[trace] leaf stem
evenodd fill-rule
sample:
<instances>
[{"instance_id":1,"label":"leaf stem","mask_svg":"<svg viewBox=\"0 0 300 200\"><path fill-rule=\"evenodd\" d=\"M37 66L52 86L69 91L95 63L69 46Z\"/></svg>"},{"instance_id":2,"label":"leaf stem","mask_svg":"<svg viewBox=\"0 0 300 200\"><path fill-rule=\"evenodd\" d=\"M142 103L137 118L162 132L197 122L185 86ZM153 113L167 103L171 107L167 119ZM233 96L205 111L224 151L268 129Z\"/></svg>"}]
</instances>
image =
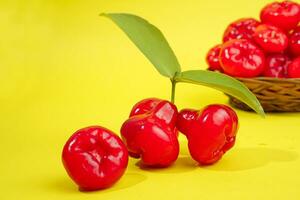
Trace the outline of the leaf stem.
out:
<instances>
[{"instance_id":1,"label":"leaf stem","mask_svg":"<svg viewBox=\"0 0 300 200\"><path fill-rule=\"evenodd\" d=\"M176 81L173 79L171 79L172 86L171 95L171 102L174 103L175 99L175 95Z\"/></svg>"}]
</instances>

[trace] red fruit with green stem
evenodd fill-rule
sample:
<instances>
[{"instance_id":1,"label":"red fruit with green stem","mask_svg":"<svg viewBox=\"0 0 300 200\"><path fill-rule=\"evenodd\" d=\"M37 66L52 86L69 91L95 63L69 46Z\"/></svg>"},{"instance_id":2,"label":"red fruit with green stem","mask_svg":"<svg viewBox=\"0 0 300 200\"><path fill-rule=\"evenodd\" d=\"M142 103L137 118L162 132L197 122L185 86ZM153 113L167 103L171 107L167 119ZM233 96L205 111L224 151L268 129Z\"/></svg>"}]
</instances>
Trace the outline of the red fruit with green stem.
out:
<instances>
[{"instance_id":1,"label":"red fruit with green stem","mask_svg":"<svg viewBox=\"0 0 300 200\"><path fill-rule=\"evenodd\" d=\"M132 109L128 120L124 122L121 128L121 134L131 156L135 158L140 158L143 165L155 167L166 167L172 164L177 159L179 152L179 145L177 137L176 119L178 114L176 106L170 102L154 98L148 98L150 99L145 99L137 103Z\"/></svg>"},{"instance_id":2,"label":"red fruit with green stem","mask_svg":"<svg viewBox=\"0 0 300 200\"><path fill-rule=\"evenodd\" d=\"M300 57L295 58L289 65L288 68L288 77L293 78L300 78Z\"/></svg>"},{"instance_id":3,"label":"red fruit with green stem","mask_svg":"<svg viewBox=\"0 0 300 200\"><path fill-rule=\"evenodd\" d=\"M182 72L181 68L173 51L160 31L160 30L145 20L136 16L129 14L119 14L102 14L110 19L122 29L130 39L141 51L149 60L160 74L170 79L172 84L171 95L171 102L163 100L151 99L144 100L136 105L131 112L129 119L124 122L121 129L121 133L130 153L134 157L140 157L142 161L145 165L163 167L172 164L177 158L179 149L177 137L177 131L174 125L175 116L177 112L173 103L175 98L175 88L176 84L181 82L198 84L212 87L220 90L234 96L244 102L251 107L257 112L264 116L263 110L255 96L240 82L228 76L217 73L207 71L197 70L186 71Z\"/></svg>"},{"instance_id":4,"label":"red fruit with green stem","mask_svg":"<svg viewBox=\"0 0 300 200\"><path fill-rule=\"evenodd\" d=\"M266 66L264 71L262 75L266 77L270 77L281 78L287 77L287 70L289 63L290 65L291 60L287 55L283 54L271 54L273 55L268 55L266 59Z\"/></svg>"},{"instance_id":5,"label":"red fruit with green stem","mask_svg":"<svg viewBox=\"0 0 300 200\"><path fill-rule=\"evenodd\" d=\"M222 68L227 75L238 77L255 77L259 75L263 72L265 64L265 57L263 51L250 41L246 40L230 40L222 45L220 56L220 61Z\"/></svg>"},{"instance_id":6,"label":"red fruit with green stem","mask_svg":"<svg viewBox=\"0 0 300 200\"><path fill-rule=\"evenodd\" d=\"M234 39L245 39L252 40L252 36L256 28L260 23L260 22L253 18L242 18L231 23L226 29L223 35L223 42L225 42Z\"/></svg>"},{"instance_id":7,"label":"red fruit with green stem","mask_svg":"<svg viewBox=\"0 0 300 200\"><path fill-rule=\"evenodd\" d=\"M121 130L122 137L127 145L130 155L141 158L142 163L149 166L158 166L163 167L172 164L177 158L179 149L177 135L177 131L174 122L177 111L173 103L175 99L175 88L178 83L182 82L203 85L218 89L226 93L235 97L248 105L258 113L264 115L263 109L257 99L243 84L231 77L218 73L208 71L200 70L181 71L181 68L175 55L160 30L142 18L129 14L115 13L117 14L102 14L110 19L122 29L130 39L142 52L154 66L160 74L170 79L172 85L171 90L171 102L157 99L147 99L140 102L134 106L128 119L123 124ZM247 60L243 63L248 63L256 69L250 69L251 72L261 70L264 60L263 54L251 44L245 44L247 51L255 55ZM246 50L245 49L241 58L245 57ZM241 41L242 45L245 42ZM224 145L224 150L227 149Z\"/></svg>"},{"instance_id":8,"label":"red fruit with green stem","mask_svg":"<svg viewBox=\"0 0 300 200\"><path fill-rule=\"evenodd\" d=\"M66 143L63 149L62 156L64 166L71 179L79 186L81 190L94 190L103 189L111 186L121 178L127 168L128 160L128 152L125 145L119 137L111 131L101 126L93 126L84 128L77 131L72 135Z\"/></svg>"},{"instance_id":9,"label":"red fruit with green stem","mask_svg":"<svg viewBox=\"0 0 300 200\"><path fill-rule=\"evenodd\" d=\"M262 22L268 24L278 27L286 32L287 32L295 28L298 24L300 20L300 6L297 2L287 1L279 2L276 1L267 5L261 10L260 17Z\"/></svg>"},{"instance_id":10,"label":"red fruit with green stem","mask_svg":"<svg viewBox=\"0 0 300 200\"><path fill-rule=\"evenodd\" d=\"M189 151L193 159L197 161L199 164L206 165L212 164L220 160L223 155L230 149L234 146L236 138L238 127L238 118L235 112L229 107L224 105L215 104L207 106L200 111L189 109L185 109L180 111L179 116L177 120L177 126L180 132L182 132L187 137L188 141L188 145Z\"/></svg>"},{"instance_id":11,"label":"red fruit with green stem","mask_svg":"<svg viewBox=\"0 0 300 200\"><path fill-rule=\"evenodd\" d=\"M288 45L288 36L282 31L278 28L277 27L265 24L260 24L256 29L253 36L254 40L265 52L274 53L279 53L283 52L287 49Z\"/></svg>"}]
</instances>

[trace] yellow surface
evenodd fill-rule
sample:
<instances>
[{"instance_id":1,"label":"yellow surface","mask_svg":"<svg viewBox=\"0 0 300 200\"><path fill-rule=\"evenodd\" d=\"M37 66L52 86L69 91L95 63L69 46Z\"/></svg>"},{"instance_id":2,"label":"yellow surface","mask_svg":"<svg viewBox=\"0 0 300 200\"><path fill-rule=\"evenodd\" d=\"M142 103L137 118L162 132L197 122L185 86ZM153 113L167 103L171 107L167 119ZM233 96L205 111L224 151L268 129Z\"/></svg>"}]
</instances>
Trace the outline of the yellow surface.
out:
<instances>
[{"instance_id":1,"label":"yellow surface","mask_svg":"<svg viewBox=\"0 0 300 200\"><path fill-rule=\"evenodd\" d=\"M185 139L181 137L181 156L171 168L145 171L135 166L136 160L131 159L125 175L115 186L107 190L89 193L80 193L65 172L61 162L61 151L65 141L75 130L90 125L98 124L109 128L118 133L120 126L127 116L132 105L139 100L148 97L170 98L170 81L159 75L139 51L113 23L107 19L98 17L99 12L129 12L143 16L161 29L173 48L184 69L204 69L206 65L204 61L205 54L209 47L221 41L222 32L228 23L243 16L258 16L259 9L268 1L216 0L177 0L95 0L9 1L0 0L0 38L0 100L1 110L0 121L1 129L0 152L0 178L0 200L21 199L39 200L82 199L107 199L111 200L130 199L230 199L234 200L279 199L300 200L300 194L300 114L270 114L264 119L252 113L237 111L240 119L240 128L236 146L216 165L208 167L198 167L189 157ZM222 93L203 87L183 84L177 86L176 102L179 108L189 107L200 108L211 103L226 103L227 99Z\"/></svg>"}]
</instances>

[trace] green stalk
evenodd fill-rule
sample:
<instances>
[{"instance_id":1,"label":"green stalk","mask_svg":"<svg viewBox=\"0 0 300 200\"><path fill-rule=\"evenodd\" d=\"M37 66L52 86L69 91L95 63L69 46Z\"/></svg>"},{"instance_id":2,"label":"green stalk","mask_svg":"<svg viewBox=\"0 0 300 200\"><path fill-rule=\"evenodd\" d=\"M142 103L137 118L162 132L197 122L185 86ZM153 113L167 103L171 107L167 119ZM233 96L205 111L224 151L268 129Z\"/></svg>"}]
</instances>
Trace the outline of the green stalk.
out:
<instances>
[{"instance_id":1,"label":"green stalk","mask_svg":"<svg viewBox=\"0 0 300 200\"><path fill-rule=\"evenodd\" d=\"M174 103L175 99L175 95L176 81L173 79L171 79L172 86L171 95L171 102Z\"/></svg>"}]
</instances>

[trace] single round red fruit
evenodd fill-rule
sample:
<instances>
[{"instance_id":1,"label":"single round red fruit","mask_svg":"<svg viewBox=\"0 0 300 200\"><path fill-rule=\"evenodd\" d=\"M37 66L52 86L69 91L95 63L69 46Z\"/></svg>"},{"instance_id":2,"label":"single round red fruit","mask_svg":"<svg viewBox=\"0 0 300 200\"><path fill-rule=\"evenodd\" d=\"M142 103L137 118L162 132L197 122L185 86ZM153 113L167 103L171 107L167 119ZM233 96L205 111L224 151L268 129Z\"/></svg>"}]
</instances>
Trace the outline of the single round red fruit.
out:
<instances>
[{"instance_id":1,"label":"single round red fruit","mask_svg":"<svg viewBox=\"0 0 300 200\"><path fill-rule=\"evenodd\" d=\"M287 77L287 68L291 61L289 57L287 55L283 54L273 54L266 57L266 65L265 69L263 73L263 76L267 77L271 77L282 78Z\"/></svg>"},{"instance_id":2,"label":"single round red fruit","mask_svg":"<svg viewBox=\"0 0 300 200\"><path fill-rule=\"evenodd\" d=\"M84 128L77 131L71 136L64 146L62 154L62 160L65 168L68 174L75 183L79 186L81 190L94 190L103 189L109 187L119 180L126 170L128 162L128 152L125 145L119 137L111 131L101 126L92 126L90 127Z\"/></svg>"},{"instance_id":3,"label":"single round red fruit","mask_svg":"<svg viewBox=\"0 0 300 200\"><path fill-rule=\"evenodd\" d=\"M278 28L274 26L265 24L262 24L257 27L253 36L254 41L266 52L275 53L279 53L284 51L288 46L288 38L286 34Z\"/></svg>"},{"instance_id":4,"label":"single round red fruit","mask_svg":"<svg viewBox=\"0 0 300 200\"><path fill-rule=\"evenodd\" d=\"M299 26L290 34L289 41L289 50L292 55L298 57L296 56L300 56L300 26Z\"/></svg>"},{"instance_id":5,"label":"single round red fruit","mask_svg":"<svg viewBox=\"0 0 300 200\"><path fill-rule=\"evenodd\" d=\"M209 50L206 56L206 61L209 67L208 66L208 70L213 71L222 71L222 69L219 61L219 57L221 46L222 45L217 45L215 46Z\"/></svg>"},{"instance_id":6,"label":"single round red fruit","mask_svg":"<svg viewBox=\"0 0 300 200\"><path fill-rule=\"evenodd\" d=\"M200 111L192 110L194 109L185 109L179 112L179 116L177 122L177 126L180 132L184 133L188 140L188 145L189 151L193 159L203 165L213 164L219 160L223 155L225 153L234 146L236 136L238 128L238 118L235 112L229 106L215 104L207 106Z\"/></svg>"},{"instance_id":7,"label":"single round red fruit","mask_svg":"<svg viewBox=\"0 0 300 200\"><path fill-rule=\"evenodd\" d=\"M267 5L261 10L260 17L262 22L267 24L271 24L278 27L287 32L292 29L296 27L300 20L300 5L295 2L289 1L285 1L281 2L274 2Z\"/></svg>"},{"instance_id":8,"label":"single round red fruit","mask_svg":"<svg viewBox=\"0 0 300 200\"><path fill-rule=\"evenodd\" d=\"M291 78L300 78L300 57L298 57L292 61L293 62L289 64L288 69L288 76Z\"/></svg>"},{"instance_id":9,"label":"single round red fruit","mask_svg":"<svg viewBox=\"0 0 300 200\"><path fill-rule=\"evenodd\" d=\"M175 162L178 156L179 152L178 132L176 126L176 121L178 113L176 106L169 101L153 98L149 98L141 101L134 105L131 111L129 118L123 124L121 128L121 135L129 151L129 155L135 158L141 158L141 162L144 166L159 167L166 167Z\"/></svg>"},{"instance_id":10,"label":"single round red fruit","mask_svg":"<svg viewBox=\"0 0 300 200\"><path fill-rule=\"evenodd\" d=\"M222 68L227 75L238 77L255 77L259 75L263 72L265 63L265 57L263 51L250 41L246 40L230 40L222 45L220 56L220 61Z\"/></svg>"},{"instance_id":11,"label":"single round red fruit","mask_svg":"<svg viewBox=\"0 0 300 200\"><path fill-rule=\"evenodd\" d=\"M256 20L257 19L251 18L242 18L231 23L226 29L223 35L223 42L234 39L246 39L251 40L256 27L261 23Z\"/></svg>"}]
</instances>

